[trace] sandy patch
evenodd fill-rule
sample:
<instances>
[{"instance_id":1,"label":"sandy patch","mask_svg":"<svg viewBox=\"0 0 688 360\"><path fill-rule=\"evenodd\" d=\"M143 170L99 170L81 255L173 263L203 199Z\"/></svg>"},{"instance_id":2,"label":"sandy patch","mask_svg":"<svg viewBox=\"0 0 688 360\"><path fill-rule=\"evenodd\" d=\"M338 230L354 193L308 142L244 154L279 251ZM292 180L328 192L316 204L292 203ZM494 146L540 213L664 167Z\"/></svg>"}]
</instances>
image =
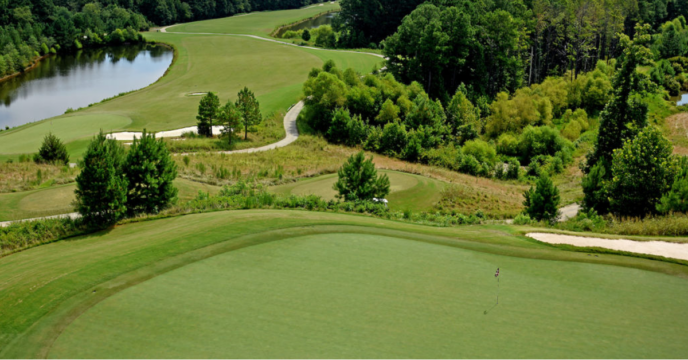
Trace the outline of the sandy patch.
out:
<instances>
[{"instance_id":1,"label":"sandy patch","mask_svg":"<svg viewBox=\"0 0 688 360\"><path fill-rule=\"evenodd\" d=\"M156 132L155 133L156 138L160 138L181 137L183 133L192 132L197 134L197 127L195 126L173 130ZM141 137L141 132L119 132L117 133L108 134L105 136L109 139L112 139L120 141L133 141L134 137L139 138ZM213 135L217 135L221 134L222 126L213 126Z\"/></svg>"},{"instance_id":2,"label":"sandy patch","mask_svg":"<svg viewBox=\"0 0 688 360\"><path fill-rule=\"evenodd\" d=\"M658 241L636 241L621 239L607 239L544 233L528 233L527 236L539 241L552 244L566 244L581 247L596 247L614 250L643 254L660 256L677 259L688 260L688 244L683 244Z\"/></svg>"}]
</instances>

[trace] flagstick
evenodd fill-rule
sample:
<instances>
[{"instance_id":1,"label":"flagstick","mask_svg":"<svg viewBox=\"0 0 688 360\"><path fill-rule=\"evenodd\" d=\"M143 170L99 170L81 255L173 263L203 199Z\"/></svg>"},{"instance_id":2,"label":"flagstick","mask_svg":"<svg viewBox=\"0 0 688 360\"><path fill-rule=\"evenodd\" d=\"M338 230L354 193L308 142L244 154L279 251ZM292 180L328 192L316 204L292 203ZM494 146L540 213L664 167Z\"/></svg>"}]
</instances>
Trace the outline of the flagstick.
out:
<instances>
[{"instance_id":1,"label":"flagstick","mask_svg":"<svg viewBox=\"0 0 688 360\"><path fill-rule=\"evenodd\" d=\"M499 291L499 277L497 277L498 279L498 288L497 299L497 303L498 305Z\"/></svg>"}]
</instances>

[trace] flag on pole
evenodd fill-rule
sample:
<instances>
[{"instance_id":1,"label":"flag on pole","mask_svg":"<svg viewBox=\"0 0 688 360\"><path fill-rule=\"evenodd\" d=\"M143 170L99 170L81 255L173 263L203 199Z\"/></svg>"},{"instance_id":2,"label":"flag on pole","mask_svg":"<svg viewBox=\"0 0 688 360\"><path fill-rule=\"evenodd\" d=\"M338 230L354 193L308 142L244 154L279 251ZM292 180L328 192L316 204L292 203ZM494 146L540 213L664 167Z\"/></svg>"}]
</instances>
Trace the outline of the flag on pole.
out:
<instances>
[{"instance_id":1,"label":"flag on pole","mask_svg":"<svg viewBox=\"0 0 688 360\"><path fill-rule=\"evenodd\" d=\"M495 277L498 277L499 275L499 268L498 268L495 274Z\"/></svg>"}]
</instances>

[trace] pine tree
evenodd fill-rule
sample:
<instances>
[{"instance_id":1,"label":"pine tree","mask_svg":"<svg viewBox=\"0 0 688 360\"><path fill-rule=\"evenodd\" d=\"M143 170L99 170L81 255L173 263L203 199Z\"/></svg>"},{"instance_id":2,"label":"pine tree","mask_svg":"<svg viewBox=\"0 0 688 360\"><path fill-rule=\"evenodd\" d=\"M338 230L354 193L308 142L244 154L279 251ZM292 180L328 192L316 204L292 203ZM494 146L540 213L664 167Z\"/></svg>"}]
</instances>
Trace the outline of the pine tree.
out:
<instances>
[{"instance_id":1,"label":"pine tree","mask_svg":"<svg viewBox=\"0 0 688 360\"><path fill-rule=\"evenodd\" d=\"M218 116L218 124L223 126L221 130L222 136L226 138L230 146L235 139L237 130L241 127L242 114L232 101L228 101L219 111Z\"/></svg>"},{"instance_id":2,"label":"pine tree","mask_svg":"<svg viewBox=\"0 0 688 360\"><path fill-rule=\"evenodd\" d=\"M333 189L338 191L337 197L346 201L367 200L371 200L374 198L384 198L390 193L390 183L387 175L377 176L377 172L371 158L366 159L363 150L355 155L352 155L344 165L338 171L338 181L334 184Z\"/></svg>"},{"instance_id":3,"label":"pine tree","mask_svg":"<svg viewBox=\"0 0 688 360\"><path fill-rule=\"evenodd\" d=\"M533 219L540 221L544 220L545 221L552 222L556 221L559 216L558 208L560 201L560 197L558 188L553 183L551 179L543 172L538 181L535 188L532 187L523 194L525 199L523 203L526 213Z\"/></svg>"},{"instance_id":4,"label":"pine tree","mask_svg":"<svg viewBox=\"0 0 688 360\"><path fill-rule=\"evenodd\" d=\"M121 145L115 141L106 139L102 131L91 141L83 159L81 172L76 179L76 208L87 225L93 227L103 227L114 223L123 218L126 212L127 188L127 180L120 171L123 161Z\"/></svg>"},{"instance_id":5,"label":"pine tree","mask_svg":"<svg viewBox=\"0 0 688 360\"><path fill-rule=\"evenodd\" d=\"M54 134L50 133L45 137L37 155L34 159L36 162L40 162L67 165L69 161L69 157L65 145Z\"/></svg>"},{"instance_id":6,"label":"pine tree","mask_svg":"<svg viewBox=\"0 0 688 360\"><path fill-rule=\"evenodd\" d=\"M260 111L259 104L255 97L254 93L246 87L238 93L238 98L236 102L236 107L240 112L242 116L242 123L245 133L245 139L247 139L247 135L251 127L260 123L262 118Z\"/></svg>"},{"instance_id":7,"label":"pine tree","mask_svg":"<svg viewBox=\"0 0 688 360\"><path fill-rule=\"evenodd\" d=\"M147 134L145 128L140 139L135 138L127 155L123 171L128 182L128 198L127 202L128 214L133 215L143 213L157 213L170 205L176 198L177 190L174 186L173 182L177 175L177 168L169 153L165 144L162 139L156 140L154 134Z\"/></svg>"},{"instance_id":8,"label":"pine tree","mask_svg":"<svg viewBox=\"0 0 688 360\"><path fill-rule=\"evenodd\" d=\"M212 137L212 133L213 121L217 116L220 105L219 99L215 93L210 92L201 99L199 106L197 119L198 121L198 134L203 136Z\"/></svg>"}]
</instances>

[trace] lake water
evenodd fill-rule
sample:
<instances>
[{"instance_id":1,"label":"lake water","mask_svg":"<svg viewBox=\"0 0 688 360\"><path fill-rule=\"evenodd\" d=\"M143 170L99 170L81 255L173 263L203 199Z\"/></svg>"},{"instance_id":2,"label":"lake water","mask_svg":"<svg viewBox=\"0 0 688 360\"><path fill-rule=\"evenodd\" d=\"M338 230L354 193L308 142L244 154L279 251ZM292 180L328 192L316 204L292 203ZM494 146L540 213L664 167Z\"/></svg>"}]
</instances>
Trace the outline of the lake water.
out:
<instances>
[{"instance_id":1,"label":"lake water","mask_svg":"<svg viewBox=\"0 0 688 360\"><path fill-rule=\"evenodd\" d=\"M676 105L679 106L684 105L688 105L688 94L682 94L680 98L677 99L677 101Z\"/></svg>"},{"instance_id":2,"label":"lake water","mask_svg":"<svg viewBox=\"0 0 688 360\"><path fill-rule=\"evenodd\" d=\"M320 26L327 25L331 25L332 21L339 13L330 13L325 15L296 24L292 26L282 28L277 32L276 37L281 38L284 33L289 30L298 31L298 30L315 28Z\"/></svg>"},{"instance_id":3,"label":"lake water","mask_svg":"<svg viewBox=\"0 0 688 360\"><path fill-rule=\"evenodd\" d=\"M173 60L173 50L159 45L136 44L85 50L71 54L57 55L42 60L39 66L19 76L0 83L0 128L13 127L63 114L68 108L77 109L116 95L120 93L143 88L153 83L163 75Z\"/></svg>"}]
</instances>

